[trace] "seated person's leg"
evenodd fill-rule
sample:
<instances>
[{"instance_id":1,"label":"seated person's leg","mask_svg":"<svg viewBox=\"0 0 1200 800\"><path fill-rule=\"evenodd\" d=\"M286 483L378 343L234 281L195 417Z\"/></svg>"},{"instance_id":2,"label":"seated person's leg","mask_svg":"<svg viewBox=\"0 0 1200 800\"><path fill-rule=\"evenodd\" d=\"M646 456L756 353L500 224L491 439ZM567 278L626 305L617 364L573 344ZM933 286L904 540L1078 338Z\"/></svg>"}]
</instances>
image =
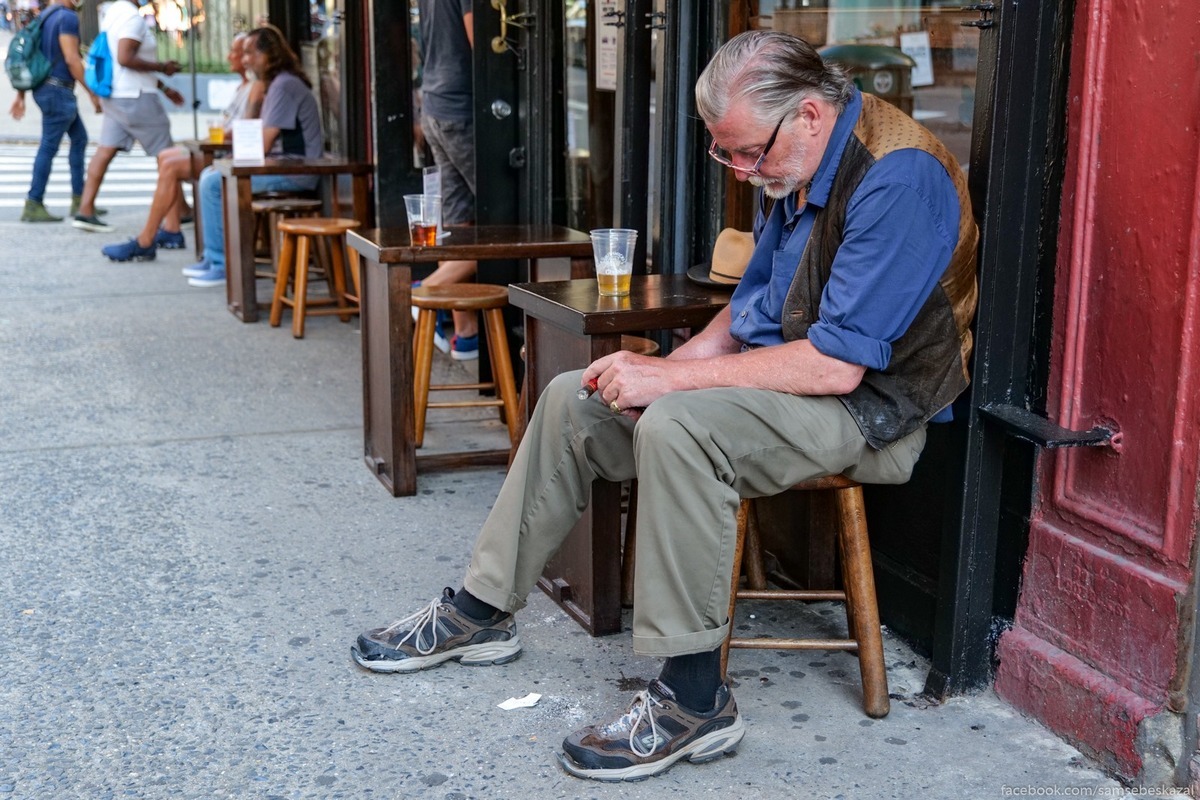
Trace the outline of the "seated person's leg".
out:
<instances>
[{"instance_id":1,"label":"seated person's leg","mask_svg":"<svg viewBox=\"0 0 1200 800\"><path fill-rule=\"evenodd\" d=\"M579 401L580 372L558 375L542 395L494 506L481 530L462 589L436 601L423 610L388 627L365 632L351 650L357 663L377 672L409 672L432 667L451 659L473 664L505 663L516 657L520 648L511 614L525 605L526 598L548 561L579 518L588 501L592 482L597 476L616 481L633 477L632 418L614 414L598 399Z\"/></svg>"}]
</instances>

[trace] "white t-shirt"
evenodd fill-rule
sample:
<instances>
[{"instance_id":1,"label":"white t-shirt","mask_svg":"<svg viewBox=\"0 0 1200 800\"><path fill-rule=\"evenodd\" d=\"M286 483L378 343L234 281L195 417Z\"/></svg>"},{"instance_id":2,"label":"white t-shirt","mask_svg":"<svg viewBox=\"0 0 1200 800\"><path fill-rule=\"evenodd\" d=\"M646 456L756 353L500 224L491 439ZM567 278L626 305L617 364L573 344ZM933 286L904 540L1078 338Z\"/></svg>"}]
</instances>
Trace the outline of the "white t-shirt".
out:
<instances>
[{"instance_id":1,"label":"white t-shirt","mask_svg":"<svg viewBox=\"0 0 1200 800\"><path fill-rule=\"evenodd\" d=\"M154 34L140 14L136 4L127 0L118 0L109 5L101 21L100 30L106 32L113 63L113 98L137 98L141 93L157 91L158 75L153 72L140 72L121 66L117 60L120 39L133 39L139 41L138 57L149 62L157 62L157 49Z\"/></svg>"}]
</instances>

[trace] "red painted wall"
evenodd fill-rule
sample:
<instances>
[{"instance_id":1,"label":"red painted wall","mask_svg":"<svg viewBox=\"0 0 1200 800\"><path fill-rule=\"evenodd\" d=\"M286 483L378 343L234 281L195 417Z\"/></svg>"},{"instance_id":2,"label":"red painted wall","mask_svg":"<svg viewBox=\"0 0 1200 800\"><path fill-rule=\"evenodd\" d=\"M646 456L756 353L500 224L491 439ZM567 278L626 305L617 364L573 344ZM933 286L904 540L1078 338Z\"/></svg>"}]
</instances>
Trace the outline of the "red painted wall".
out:
<instances>
[{"instance_id":1,"label":"red painted wall","mask_svg":"<svg viewBox=\"0 0 1200 800\"><path fill-rule=\"evenodd\" d=\"M1194 564L1191 550L1197 526L1197 467L1200 432L1200 11L1194 0L1079 1L1073 33L1069 104L1069 153L1064 188L1056 284L1050 415L1064 427L1083 429L1102 423L1119 430L1112 447L1047 452L1040 461L1038 493L1014 629L1001 638L996 689L1002 696L1134 780L1144 767L1135 743L1139 722L1167 707L1172 693L1187 689L1179 661L1191 655L1187 633Z\"/></svg>"}]
</instances>

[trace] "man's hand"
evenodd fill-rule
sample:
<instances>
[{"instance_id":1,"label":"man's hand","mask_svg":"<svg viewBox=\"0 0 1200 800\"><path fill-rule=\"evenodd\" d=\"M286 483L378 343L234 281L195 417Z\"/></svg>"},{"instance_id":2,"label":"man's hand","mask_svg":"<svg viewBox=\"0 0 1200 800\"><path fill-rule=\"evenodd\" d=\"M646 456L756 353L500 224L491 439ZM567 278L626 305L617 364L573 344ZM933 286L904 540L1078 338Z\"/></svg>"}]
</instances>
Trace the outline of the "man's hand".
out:
<instances>
[{"instance_id":1,"label":"man's hand","mask_svg":"<svg viewBox=\"0 0 1200 800\"><path fill-rule=\"evenodd\" d=\"M20 92L15 98L10 108L10 115L16 120L22 120L25 114L25 100L24 93Z\"/></svg>"},{"instance_id":2,"label":"man's hand","mask_svg":"<svg viewBox=\"0 0 1200 800\"><path fill-rule=\"evenodd\" d=\"M678 388L676 382L680 370L687 367L686 363L639 355L623 350L594 361L584 372L582 378L584 386L594 378L597 383L597 391L593 397L606 405L620 409L621 413L636 419L651 402Z\"/></svg>"},{"instance_id":3,"label":"man's hand","mask_svg":"<svg viewBox=\"0 0 1200 800\"><path fill-rule=\"evenodd\" d=\"M168 76L172 76L180 71L181 67L180 63L174 60L170 60L161 64L158 71Z\"/></svg>"},{"instance_id":4,"label":"man's hand","mask_svg":"<svg viewBox=\"0 0 1200 800\"><path fill-rule=\"evenodd\" d=\"M102 106L99 97L93 93L89 92L89 97L94 110L98 114L102 114L103 112Z\"/></svg>"},{"instance_id":5,"label":"man's hand","mask_svg":"<svg viewBox=\"0 0 1200 800\"><path fill-rule=\"evenodd\" d=\"M162 90L164 95L176 106L182 106L184 103L184 99L180 92L168 86L164 86Z\"/></svg>"}]
</instances>

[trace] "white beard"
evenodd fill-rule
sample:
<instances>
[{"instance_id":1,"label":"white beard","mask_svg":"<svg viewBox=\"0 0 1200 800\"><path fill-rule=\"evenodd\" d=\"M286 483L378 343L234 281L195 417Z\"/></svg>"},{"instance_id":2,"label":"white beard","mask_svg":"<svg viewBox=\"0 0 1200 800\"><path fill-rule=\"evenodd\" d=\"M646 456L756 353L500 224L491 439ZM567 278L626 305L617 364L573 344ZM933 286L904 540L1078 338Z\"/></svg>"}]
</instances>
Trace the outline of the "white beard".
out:
<instances>
[{"instance_id":1,"label":"white beard","mask_svg":"<svg viewBox=\"0 0 1200 800\"><path fill-rule=\"evenodd\" d=\"M778 165L777 169L789 177L769 178L761 176L752 176L747 179L754 186L761 187L766 195L773 199L782 199L796 192L803 186L808 184L812 176L803 177L804 164L807 159L808 151L807 147L798 147L796 151L787 159Z\"/></svg>"}]
</instances>

